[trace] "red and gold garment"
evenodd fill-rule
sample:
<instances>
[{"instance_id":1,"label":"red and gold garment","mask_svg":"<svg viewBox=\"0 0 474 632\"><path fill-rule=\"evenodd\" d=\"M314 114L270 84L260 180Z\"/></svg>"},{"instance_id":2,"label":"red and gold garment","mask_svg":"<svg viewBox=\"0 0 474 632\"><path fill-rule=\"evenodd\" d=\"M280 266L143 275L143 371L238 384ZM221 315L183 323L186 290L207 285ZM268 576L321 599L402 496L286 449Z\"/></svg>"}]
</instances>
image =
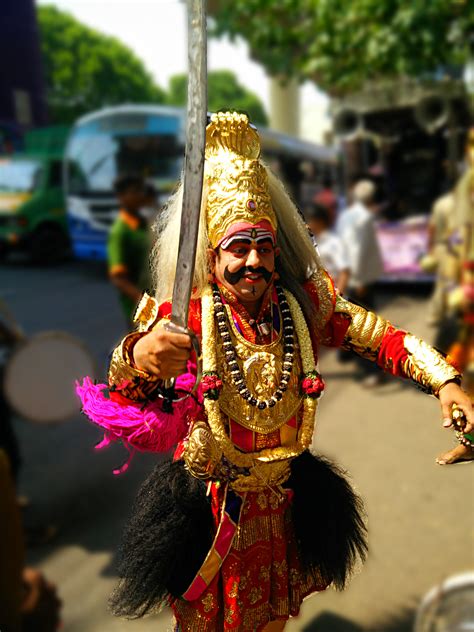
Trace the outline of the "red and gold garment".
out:
<instances>
[{"instance_id":1,"label":"red and gold garment","mask_svg":"<svg viewBox=\"0 0 474 632\"><path fill-rule=\"evenodd\" d=\"M324 583L317 584L307 579L302 572L292 527L290 510L291 490L287 490L283 493L268 489L258 492L246 492L237 533L230 551L222 565L221 569L198 600L189 602L179 598L172 605L181 632L260 631L270 621L297 615L302 601L308 594L326 589ZM213 509L217 525L222 505L223 488L212 484Z\"/></svg>"},{"instance_id":2,"label":"red and gold garment","mask_svg":"<svg viewBox=\"0 0 474 632\"><path fill-rule=\"evenodd\" d=\"M224 513L228 485L220 480L209 484L216 530L221 526L225 540L227 528L232 535L220 555L214 547L203 566L199 596L193 600L175 599L172 605L181 632L212 632L225 631L246 632L263 630L268 622L297 615L304 598L311 593L324 590L327 586L316 578L309 579L303 572L296 545L291 516L292 491L280 485L255 491L235 492L241 501L240 516L234 520ZM350 349L376 362L384 370L398 376L408 377L436 395L443 383L460 376L435 351L414 337L393 327L389 322L337 296L331 281L326 274L320 273L315 281L308 282L304 288L316 309L316 321L311 331L314 353L316 357L319 344ZM133 367L131 348L136 339L169 318L171 311L170 302L159 306L149 297L138 311L139 331L129 336L116 350L111 366L110 381L116 387L126 371L129 386L121 389L121 395L134 399L145 399L155 383ZM253 320L231 294L221 288L223 301L230 312L236 335L263 349L274 341L279 333L281 317L276 293L271 287L263 301L261 313ZM244 427L234 419L227 419L227 432L234 446L244 453L293 444L297 436L301 419L298 411L275 431L262 434ZM189 326L197 335L201 336L201 301L193 299L190 306ZM183 449L179 446L175 458L180 458Z\"/></svg>"}]
</instances>

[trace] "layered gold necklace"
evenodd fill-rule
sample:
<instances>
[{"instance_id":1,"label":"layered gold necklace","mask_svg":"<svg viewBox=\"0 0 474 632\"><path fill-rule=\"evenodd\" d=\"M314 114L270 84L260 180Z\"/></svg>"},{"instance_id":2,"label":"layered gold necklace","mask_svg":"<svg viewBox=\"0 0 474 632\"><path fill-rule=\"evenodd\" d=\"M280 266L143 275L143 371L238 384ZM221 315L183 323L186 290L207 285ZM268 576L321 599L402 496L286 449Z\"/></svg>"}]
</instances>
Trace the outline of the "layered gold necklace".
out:
<instances>
[{"instance_id":1,"label":"layered gold necklace","mask_svg":"<svg viewBox=\"0 0 474 632\"><path fill-rule=\"evenodd\" d=\"M317 395L305 394L304 399L301 426L299 430L297 440L291 445L264 449L260 451L244 453L235 447L226 430L225 419L220 407L217 390L212 390L212 396L205 396L204 402L210 428L225 457L232 463L240 467L250 468L259 463L267 463L292 458L298 455L310 446L314 429L317 404ZM205 376L211 376L211 381L220 382L218 375L218 356L217 352L218 338L216 327L216 320L215 301L212 288L208 286L204 291L202 297L202 336L203 370ZM300 351L303 371L306 379L319 379L313 349L311 338L303 313L297 301L289 291L282 290L289 308Z\"/></svg>"}]
</instances>

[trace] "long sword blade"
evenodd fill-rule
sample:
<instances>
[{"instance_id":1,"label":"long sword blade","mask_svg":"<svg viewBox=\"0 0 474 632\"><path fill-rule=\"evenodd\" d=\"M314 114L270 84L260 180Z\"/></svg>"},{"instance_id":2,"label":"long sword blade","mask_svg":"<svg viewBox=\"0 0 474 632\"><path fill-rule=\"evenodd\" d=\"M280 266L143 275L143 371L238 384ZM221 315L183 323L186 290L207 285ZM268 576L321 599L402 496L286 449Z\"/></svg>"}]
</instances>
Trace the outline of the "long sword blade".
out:
<instances>
[{"instance_id":1,"label":"long sword blade","mask_svg":"<svg viewBox=\"0 0 474 632\"><path fill-rule=\"evenodd\" d=\"M205 133L207 118L207 40L205 0L188 0L188 105L186 131L186 144L182 210L180 236L175 281L173 290L171 322L181 327L187 327L189 304L192 292L201 203L204 165Z\"/></svg>"}]
</instances>

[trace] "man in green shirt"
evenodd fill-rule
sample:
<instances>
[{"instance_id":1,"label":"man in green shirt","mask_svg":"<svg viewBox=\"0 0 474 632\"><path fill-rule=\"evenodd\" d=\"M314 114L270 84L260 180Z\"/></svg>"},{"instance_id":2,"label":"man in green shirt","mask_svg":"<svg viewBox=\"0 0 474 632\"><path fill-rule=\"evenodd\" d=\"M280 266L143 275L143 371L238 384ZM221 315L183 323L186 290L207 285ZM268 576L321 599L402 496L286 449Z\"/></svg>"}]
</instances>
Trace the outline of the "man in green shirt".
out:
<instances>
[{"instance_id":1,"label":"man in green shirt","mask_svg":"<svg viewBox=\"0 0 474 632\"><path fill-rule=\"evenodd\" d=\"M131 175L122 175L115 181L115 191L120 204L120 212L112 227L108 240L108 261L109 275L112 282L119 291L120 299L127 320L130 324L133 318L133 314L142 294L149 287L149 261L150 239L146 220L140 216L140 211L144 203L145 186L142 177Z\"/></svg>"}]
</instances>

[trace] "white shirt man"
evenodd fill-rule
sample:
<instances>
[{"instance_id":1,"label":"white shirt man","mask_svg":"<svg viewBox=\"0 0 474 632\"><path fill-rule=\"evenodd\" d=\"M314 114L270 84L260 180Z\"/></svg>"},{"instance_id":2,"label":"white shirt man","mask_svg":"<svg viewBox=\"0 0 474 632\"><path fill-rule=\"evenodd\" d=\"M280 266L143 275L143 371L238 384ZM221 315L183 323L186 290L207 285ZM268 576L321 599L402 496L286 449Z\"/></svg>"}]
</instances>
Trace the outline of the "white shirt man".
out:
<instances>
[{"instance_id":1,"label":"white shirt man","mask_svg":"<svg viewBox=\"0 0 474 632\"><path fill-rule=\"evenodd\" d=\"M319 205L313 205L307 208L305 213L309 227L313 235L313 242L319 253L322 263L333 279L340 293L344 294L347 284L349 276L349 261L342 241L338 235L333 232L330 228L331 223L328 209Z\"/></svg>"},{"instance_id":2,"label":"white shirt man","mask_svg":"<svg viewBox=\"0 0 474 632\"><path fill-rule=\"evenodd\" d=\"M341 214L337 224L337 231L342 240L348 255L351 273L349 285L353 289L365 288L378 280L383 272L383 264L375 228L375 215L372 209L375 192L375 187L371 181L360 181L355 186L353 191L354 203Z\"/></svg>"},{"instance_id":3,"label":"white shirt man","mask_svg":"<svg viewBox=\"0 0 474 632\"><path fill-rule=\"evenodd\" d=\"M348 270L350 266L348 257L343 246L342 240L332 230L325 230L313 238L313 242L318 251L325 268L336 282L342 272ZM342 292L345 288L339 288Z\"/></svg>"}]
</instances>

